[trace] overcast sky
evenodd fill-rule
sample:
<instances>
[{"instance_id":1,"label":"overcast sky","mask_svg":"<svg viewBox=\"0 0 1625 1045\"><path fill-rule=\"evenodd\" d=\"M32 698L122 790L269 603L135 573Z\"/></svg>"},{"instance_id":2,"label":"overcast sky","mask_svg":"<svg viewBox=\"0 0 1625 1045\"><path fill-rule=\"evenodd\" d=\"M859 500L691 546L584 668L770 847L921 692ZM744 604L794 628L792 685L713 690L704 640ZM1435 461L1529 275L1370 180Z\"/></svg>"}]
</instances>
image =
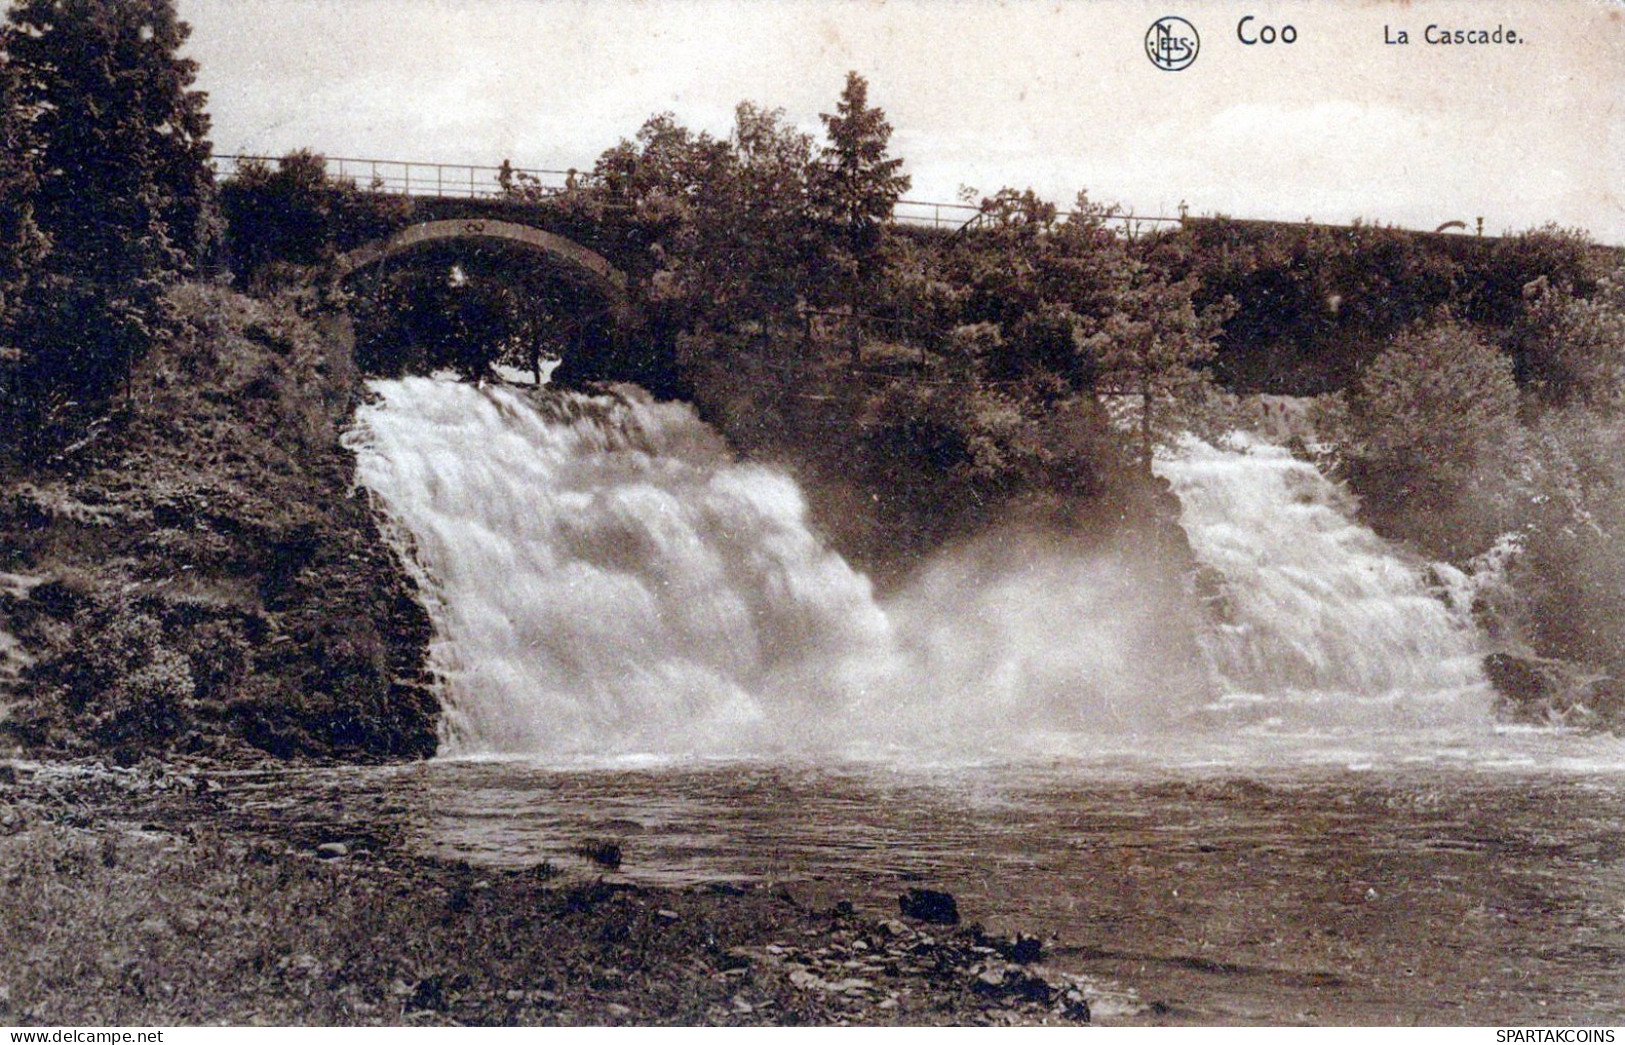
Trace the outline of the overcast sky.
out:
<instances>
[{"instance_id":1,"label":"overcast sky","mask_svg":"<svg viewBox=\"0 0 1625 1045\"><path fill-rule=\"evenodd\" d=\"M178 0L212 111L217 150L272 154L307 145L330 155L581 168L656 112L670 111L689 127L725 134L741 99L784 109L793 123L819 132L818 112L832 110L849 68L863 73L894 127L893 148L915 180L912 197L952 201L962 184L986 194L1004 185L1028 187L1065 204L1080 190L1142 213L1172 213L1183 200L1194 213L1343 222L1357 217L1421 228L1483 216L1489 234L1551 222L1588 229L1604 242L1625 242L1625 7L1615 1L1260 3L939 0ZM1143 41L1153 20L1172 13L1188 19L1201 36L1196 60L1181 72L1162 71L1147 58ZM1513 30L1520 44L1443 46L1422 40L1429 26ZM1292 24L1296 42L1243 45L1237 23L1251 13L1243 34ZM1386 44L1404 30L1410 44Z\"/></svg>"}]
</instances>

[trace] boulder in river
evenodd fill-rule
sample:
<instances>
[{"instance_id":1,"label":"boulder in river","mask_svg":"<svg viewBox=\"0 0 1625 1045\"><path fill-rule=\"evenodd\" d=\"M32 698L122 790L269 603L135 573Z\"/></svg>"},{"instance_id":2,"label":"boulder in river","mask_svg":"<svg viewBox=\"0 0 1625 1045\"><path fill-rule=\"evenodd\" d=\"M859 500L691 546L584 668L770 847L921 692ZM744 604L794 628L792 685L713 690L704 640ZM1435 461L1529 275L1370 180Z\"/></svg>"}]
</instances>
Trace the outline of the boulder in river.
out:
<instances>
[{"instance_id":1,"label":"boulder in river","mask_svg":"<svg viewBox=\"0 0 1625 1045\"><path fill-rule=\"evenodd\" d=\"M584 840L575 850L576 854L586 858L610 870L618 870L622 864L623 854L621 846L618 842L608 839L590 839Z\"/></svg>"},{"instance_id":2,"label":"boulder in river","mask_svg":"<svg viewBox=\"0 0 1625 1045\"><path fill-rule=\"evenodd\" d=\"M1503 652L1487 655L1482 662L1486 678L1517 717L1528 719L1540 719L1553 707L1567 687L1558 664L1535 657L1525 657Z\"/></svg>"},{"instance_id":3,"label":"boulder in river","mask_svg":"<svg viewBox=\"0 0 1625 1045\"><path fill-rule=\"evenodd\" d=\"M955 898L949 892L919 888L912 888L898 897L899 910L906 917L930 923L953 925L960 921Z\"/></svg>"}]
</instances>

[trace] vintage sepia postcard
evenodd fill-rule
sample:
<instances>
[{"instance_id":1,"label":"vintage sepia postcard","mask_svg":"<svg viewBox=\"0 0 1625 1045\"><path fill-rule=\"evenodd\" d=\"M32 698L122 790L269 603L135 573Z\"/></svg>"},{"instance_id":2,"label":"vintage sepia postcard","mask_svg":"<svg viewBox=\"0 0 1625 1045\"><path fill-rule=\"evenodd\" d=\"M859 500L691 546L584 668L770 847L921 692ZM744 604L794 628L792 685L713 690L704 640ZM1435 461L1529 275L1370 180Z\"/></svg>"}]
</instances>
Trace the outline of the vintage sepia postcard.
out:
<instances>
[{"instance_id":1,"label":"vintage sepia postcard","mask_svg":"<svg viewBox=\"0 0 1625 1045\"><path fill-rule=\"evenodd\" d=\"M9 0L0 35L0 1020L18 1042L185 1042L223 1027L1444 1026L1500 1042L1614 1042L1625 1004L1625 6L1610 0L1237 0Z\"/></svg>"}]
</instances>

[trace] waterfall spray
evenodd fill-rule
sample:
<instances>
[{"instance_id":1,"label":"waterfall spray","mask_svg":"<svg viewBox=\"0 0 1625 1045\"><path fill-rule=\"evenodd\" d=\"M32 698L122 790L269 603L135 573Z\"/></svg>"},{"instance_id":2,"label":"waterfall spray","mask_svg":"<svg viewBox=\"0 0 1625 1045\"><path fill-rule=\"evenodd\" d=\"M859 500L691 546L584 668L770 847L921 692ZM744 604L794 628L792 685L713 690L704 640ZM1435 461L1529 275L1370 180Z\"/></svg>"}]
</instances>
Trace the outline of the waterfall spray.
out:
<instances>
[{"instance_id":1,"label":"waterfall spray","mask_svg":"<svg viewBox=\"0 0 1625 1045\"><path fill-rule=\"evenodd\" d=\"M378 382L347 440L401 554L415 573L437 631L431 653L444 704L441 754L615 755L880 754L901 749L972 757L1047 750L1187 726L1213 695L1191 635L1200 626L1176 570L1126 548L1087 552L1057 536L1007 529L938 555L886 601L810 528L801 491L784 473L739 461L686 404L655 402L633 387L593 396L414 378ZM1357 717L1368 706L1457 710L1477 682L1472 629L1425 590L1415 569L1353 522L1337 491L1310 466L1264 446L1245 454L1195 445L1159 466L1185 503L1185 526L1198 557L1219 577L1225 611L1199 638L1220 686L1235 699L1288 696L1291 704L1336 706Z\"/></svg>"}]
</instances>

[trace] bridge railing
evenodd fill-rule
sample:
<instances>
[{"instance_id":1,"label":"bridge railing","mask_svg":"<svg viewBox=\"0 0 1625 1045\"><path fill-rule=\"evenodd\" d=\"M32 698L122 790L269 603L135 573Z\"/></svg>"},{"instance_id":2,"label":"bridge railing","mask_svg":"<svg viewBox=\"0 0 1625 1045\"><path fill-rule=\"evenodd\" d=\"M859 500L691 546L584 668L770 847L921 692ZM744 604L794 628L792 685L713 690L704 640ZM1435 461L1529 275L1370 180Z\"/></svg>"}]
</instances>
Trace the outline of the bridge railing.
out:
<instances>
[{"instance_id":1,"label":"bridge railing","mask_svg":"<svg viewBox=\"0 0 1625 1045\"><path fill-rule=\"evenodd\" d=\"M326 173L331 177L350 180L361 190L381 193L419 197L493 198L503 195L501 176L505 168L514 179L536 185L544 192L562 192L580 175L579 171L426 162L367 158L326 156ZM276 157L236 154L220 154L213 157L217 179L233 177L244 163L258 162L274 168L280 160Z\"/></svg>"},{"instance_id":2,"label":"bridge railing","mask_svg":"<svg viewBox=\"0 0 1625 1045\"><path fill-rule=\"evenodd\" d=\"M899 199L894 207L893 220L903 224L939 228L959 229L975 219L980 212L979 206L963 203L952 203L907 199Z\"/></svg>"},{"instance_id":3,"label":"bridge railing","mask_svg":"<svg viewBox=\"0 0 1625 1045\"><path fill-rule=\"evenodd\" d=\"M326 156L327 175L352 181L359 190L415 197L493 198L503 195L502 175L505 170L516 185L523 184L531 191L546 194L565 192L589 173L576 169L554 169L441 163L370 158ZM977 219L983 210L971 203L900 199L894 208L893 221L905 225L949 230L962 228ZM256 162L275 168L279 157L238 154L217 154L213 158L217 178L232 178L244 163ZM1183 221L1180 217L1121 214L1112 217L1130 237L1156 225ZM1063 220L1069 213L1061 210L1056 216Z\"/></svg>"},{"instance_id":4,"label":"bridge railing","mask_svg":"<svg viewBox=\"0 0 1625 1045\"><path fill-rule=\"evenodd\" d=\"M965 203L952 203L907 199L899 199L895 205L893 217L894 222L908 225L957 229L969 226L985 213L979 205ZM1120 213L1109 216L1108 223L1122 226L1124 233L1131 238L1162 224L1180 224L1186 219L1178 216L1146 215ZM1058 209L1055 220L1066 220L1073 212Z\"/></svg>"}]
</instances>

